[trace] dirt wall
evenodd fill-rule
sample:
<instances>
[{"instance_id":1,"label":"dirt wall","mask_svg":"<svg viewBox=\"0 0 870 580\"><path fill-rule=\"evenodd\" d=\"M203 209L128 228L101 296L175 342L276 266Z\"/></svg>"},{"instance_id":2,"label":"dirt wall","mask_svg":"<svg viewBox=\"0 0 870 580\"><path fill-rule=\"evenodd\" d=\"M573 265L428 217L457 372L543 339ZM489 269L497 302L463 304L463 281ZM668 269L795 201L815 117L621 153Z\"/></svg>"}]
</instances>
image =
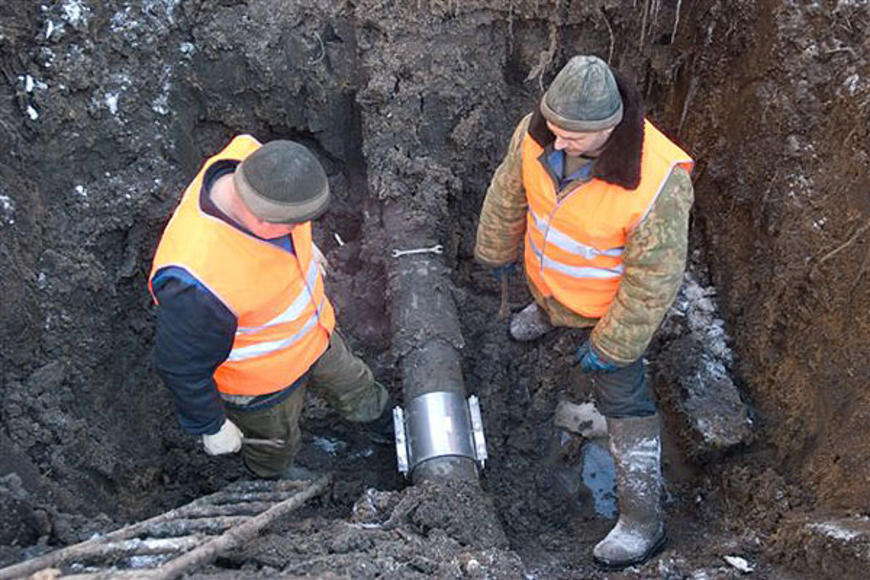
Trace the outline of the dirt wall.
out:
<instances>
[{"instance_id":1,"label":"dirt wall","mask_svg":"<svg viewBox=\"0 0 870 580\"><path fill-rule=\"evenodd\" d=\"M828 506L862 507L870 490L870 446L865 436L870 412L870 294L867 274L870 232L870 185L868 141L870 122L870 66L867 59L869 14L867 2L712 2L693 5L680 46L687 56L677 75L668 115L699 160L694 226L705 242L703 246L739 358L738 371L748 396L757 404L766 442L776 448L777 468L808 485Z\"/></svg>"},{"instance_id":2,"label":"dirt wall","mask_svg":"<svg viewBox=\"0 0 870 580\"><path fill-rule=\"evenodd\" d=\"M526 539L571 518L530 458L541 451L559 384L577 379L564 366L572 348L569 336L530 352L512 346L492 320L499 302L495 290L471 258L476 212L516 121L531 108L563 62L575 52L597 53L636 78L649 102L649 115L697 157L694 247L719 289L745 398L757 405L763 432L759 445L774 450L774 467L792 481L804 482L829 505L864 509L870 485L864 429L869 415L867 258L868 7L865 2L751 2L505 1L335 4L214 1L187 3L123 1L37 4L16 0L0 5L0 284L0 386L4 475L17 474L0 485L3 514L16 514L1 542L69 541L114 522L152 512L213 489L239 473L234 461L205 458L194 439L175 428L170 402L150 366L154 311L145 287L151 255L164 221L201 160L237 132L302 140L316 151L329 172L337 201L318 231L335 271L328 284L348 334L386 380L392 380L382 201L429 192L420 203L438 217L464 319L465 371L473 391L490 396L499 410L490 420L496 450L505 450L500 480L484 482L496 493L513 539ZM352 501L362 482L343 482L339 505ZM316 406L306 427L333 420ZM516 489L542 494L516 503ZM517 306L525 298L521 286L511 289Z\"/></svg>"}]
</instances>

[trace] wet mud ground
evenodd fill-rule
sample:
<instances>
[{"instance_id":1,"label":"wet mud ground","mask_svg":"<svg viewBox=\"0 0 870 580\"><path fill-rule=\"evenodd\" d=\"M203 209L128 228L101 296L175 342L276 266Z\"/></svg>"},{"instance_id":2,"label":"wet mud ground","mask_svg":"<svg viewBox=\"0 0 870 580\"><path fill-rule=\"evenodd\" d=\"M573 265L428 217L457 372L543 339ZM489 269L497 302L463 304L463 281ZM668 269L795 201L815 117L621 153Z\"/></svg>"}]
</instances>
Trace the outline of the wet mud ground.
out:
<instances>
[{"instance_id":1,"label":"wet mud ground","mask_svg":"<svg viewBox=\"0 0 870 580\"><path fill-rule=\"evenodd\" d=\"M789 524L798 518L870 517L867 424L870 417L868 251L868 5L864 2L596 2L534 1L298 3L62 0L43 4L15 1L0 6L0 341L0 565L8 564L189 502L243 475L235 458L209 458L175 424L170 402L150 365L154 311L144 286L150 258L166 218L201 161L237 132L299 140L314 149L326 168L337 201L318 225L317 240L331 262L327 284L345 334L399 400L401 381L391 343L389 249L402 235L395 226L436 220L437 241L444 244L443 271L460 314L465 387L481 398L490 454L478 489L409 487L396 472L392 449L369 442L313 396L304 415L301 466L337 474L332 490L242 549L224 556L200 576L596 578L590 549L610 528L612 499L581 484L607 489L606 476L579 460L590 444L554 429L551 416L559 400L586 401L589 387L569 363L577 336L564 329L528 346L511 342L498 313L500 289L471 259L477 210L514 126L571 54L596 53L636 78L647 100L649 116L697 157L691 258L686 287L648 354L650 377L665 411L668 547L657 560L622 574L626 577L729 578L742 574L722 557L741 556L755 567L755 578L862 577L853 557ZM668 388L686 367L681 343L700 327L708 329L693 355L717 362L736 386L751 426L751 438L727 451L700 454L679 410L681 391ZM511 306L518 310L530 299L519 276L510 285Z\"/></svg>"}]
</instances>

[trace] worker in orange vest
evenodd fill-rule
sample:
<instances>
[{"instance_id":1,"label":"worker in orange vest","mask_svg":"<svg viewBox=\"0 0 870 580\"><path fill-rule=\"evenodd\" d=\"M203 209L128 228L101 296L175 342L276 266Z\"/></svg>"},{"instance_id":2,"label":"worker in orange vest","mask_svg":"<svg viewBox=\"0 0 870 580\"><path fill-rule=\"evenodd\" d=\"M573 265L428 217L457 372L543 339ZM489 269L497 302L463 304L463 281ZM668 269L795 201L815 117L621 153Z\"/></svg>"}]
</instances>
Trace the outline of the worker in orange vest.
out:
<instances>
[{"instance_id":1,"label":"worker in orange vest","mask_svg":"<svg viewBox=\"0 0 870 580\"><path fill-rule=\"evenodd\" d=\"M278 478L287 475L301 438L299 422L307 386L319 391L348 421L368 423L380 432L388 431L391 421L388 391L375 381L369 367L350 351L335 327L335 314L324 290L319 251L313 243L311 221L326 211L330 197L327 175L314 155L301 144L280 139L262 145L249 135L239 135L205 163L186 190L162 236L153 261L149 287L157 306L155 362L158 373L171 391L180 425L189 432L200 435L206 452L212 455L241 452L245 468L257 478ZM243 445L243 438L281 440L279 446Z\"/></svg>"},{"instance_id":2,"label":"worker in orange vest","mask_svg":"<svg viewBox=\"0 0 870 580\"><path fill-rule=\"evenodd\" d=\"M533 341L556 326L591 329L577 349L576 360L593 379L596 406L607 419L610 449L616 468L620 516L615 528L593 549L594 560L602 567L616 569L646 561L665 545L665 533L661 511L660 430L656 406L647 389L642 356L677 292L685 266L689 212L694 198L691 181L692 159L644 118L641 100L635 87L595 56L574 56L558 74L533 113L525 117L516 128L505 159L494 174L481 211L474 257L500 277L509 275L522 246L526 278L534 301L510 320L510 333L515 340Z\"/></svg>"}]
</instances>

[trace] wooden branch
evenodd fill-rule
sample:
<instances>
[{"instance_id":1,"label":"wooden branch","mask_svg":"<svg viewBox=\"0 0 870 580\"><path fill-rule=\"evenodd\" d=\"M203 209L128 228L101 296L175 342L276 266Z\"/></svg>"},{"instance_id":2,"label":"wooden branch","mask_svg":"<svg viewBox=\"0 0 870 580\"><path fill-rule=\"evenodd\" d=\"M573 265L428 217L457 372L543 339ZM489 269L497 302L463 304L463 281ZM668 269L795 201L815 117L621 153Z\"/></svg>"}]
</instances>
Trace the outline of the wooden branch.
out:
<instances>
[{"instance_id":1,"label":"wooden branch","mask_svg":"<svg viewBox=\"0 0 870 580\"><path fill-rule=\"evenodd\" d=\"M278 504L261 514L238 526L232 528L221 536L187 553L164 565L151 577L166 580L177 578L187 571L210 562L220 554L237 547L251 539L265 527L280 517L296 509L309 499L324 492L331 483L331 476L327 475L312 483L309 488Z\"/></svg>"}]
</instances>

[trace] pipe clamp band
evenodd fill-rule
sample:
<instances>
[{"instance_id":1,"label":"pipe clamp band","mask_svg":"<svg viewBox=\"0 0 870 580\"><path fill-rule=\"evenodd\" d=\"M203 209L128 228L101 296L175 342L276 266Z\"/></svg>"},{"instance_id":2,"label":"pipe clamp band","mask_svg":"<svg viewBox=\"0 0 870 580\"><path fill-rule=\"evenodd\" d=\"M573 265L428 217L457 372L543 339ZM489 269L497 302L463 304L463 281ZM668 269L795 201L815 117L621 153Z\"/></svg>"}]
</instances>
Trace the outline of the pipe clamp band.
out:
<instances>
[{"instance_id":1,"label":"pipe clamp band","mask_svg":"<svg viewBox=\"0 0 870 580\"><path fill-rule=\"evenodd\" d=\"M486 449L478 400L473 396L466 401L461 394L453 391L439 391L423 394L409 402L405 411L398 407L393 410L398 464L400 471L406 475L413 472L414 468L421 463L434 458L446 456L457 456L469 458L483 466L486 456Z\"/></svg>"}]
</instances>

